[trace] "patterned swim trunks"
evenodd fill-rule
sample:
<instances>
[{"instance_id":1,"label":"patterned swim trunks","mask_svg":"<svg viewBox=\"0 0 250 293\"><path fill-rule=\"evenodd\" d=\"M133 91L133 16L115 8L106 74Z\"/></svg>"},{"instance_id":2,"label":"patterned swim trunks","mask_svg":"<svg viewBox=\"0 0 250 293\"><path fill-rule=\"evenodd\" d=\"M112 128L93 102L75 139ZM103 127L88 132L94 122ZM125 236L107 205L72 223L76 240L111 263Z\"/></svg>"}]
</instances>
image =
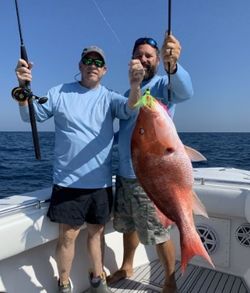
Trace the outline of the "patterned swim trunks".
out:
<instances>
[{"instance_id":1,"label":"patterned swim trunks","mask_svg":"<svg viewBox=\"0 0 250 293\"><path fill-rule=\"evenodd\" d=\"M138 234L140 240L142 244L148 245L152 245L162 243L170 239L170 227L164 228L157 217L155 208L153 203L147 196L142 188L136 179L129 179L117 176L116 183L116 190L114 210L114 220L113 224L116 231L123 233L131 232L136 230Z\"/></svg>"}]
</instances>

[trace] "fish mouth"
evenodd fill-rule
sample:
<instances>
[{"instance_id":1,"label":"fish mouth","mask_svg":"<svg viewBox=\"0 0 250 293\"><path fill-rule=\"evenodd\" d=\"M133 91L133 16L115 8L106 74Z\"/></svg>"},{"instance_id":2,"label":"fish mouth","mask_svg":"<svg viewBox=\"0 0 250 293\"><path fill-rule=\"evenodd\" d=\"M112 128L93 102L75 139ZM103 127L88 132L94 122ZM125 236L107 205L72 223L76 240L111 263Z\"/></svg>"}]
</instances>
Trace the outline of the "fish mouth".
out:
<instances>
[{"instance_id":1,"label":"fish mouth","mask_svg":"<svg viewBox=\"0 0 250 293\"><path fill-rule=\"evenodd\" d=\"M156 118L156 114L153 107L151 106L153 105L145 105L141 106L141 111L143 111L148 117L149 120L154 119Z\"/></svg>"},{"instance_id":2,"label":"fish mouth","mask_svg":"<svg viewBox=\"0 0 250 293\"><path fill-rule=\"evenodd\" d=\"M141 97L136 104L136 106L137 106L144 109L147 112L156 112L157 108L157 100L152 96L151 95L149 90L148 88L143 96L141 96Z\"/></svg>"},{"instance_id":3,"label":"fish mouth","mask_svg":"<svg viewBox=\"0 0 250 293\"><path fill-rule=\"evenodd\" d=\"M159 116L158 115L157 113L157 109L155 100L150 99L144 106L145 111L149 112L155 117Z\"/></svg>"},{"instance_id":4,"label":"fish mouth","mask_svg":"<svg viewBox=\"0 0 250 293\"><path fill-rule=\"evenodd\" d=\"M156 112L155 106L151 104L146 104L145 106L144 104L144 110L148 113L152 113L150 114L154 116L152 117L157 117L158 116Z\"/></svg>"}]
</instances>

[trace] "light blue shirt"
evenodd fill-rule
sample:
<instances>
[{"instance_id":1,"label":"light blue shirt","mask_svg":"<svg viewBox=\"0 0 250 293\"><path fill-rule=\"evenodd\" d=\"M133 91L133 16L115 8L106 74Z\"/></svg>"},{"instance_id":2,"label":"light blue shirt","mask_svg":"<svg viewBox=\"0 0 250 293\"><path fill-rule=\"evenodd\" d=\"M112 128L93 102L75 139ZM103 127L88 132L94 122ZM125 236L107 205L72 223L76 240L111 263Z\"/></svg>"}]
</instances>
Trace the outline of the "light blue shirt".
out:
<instances>
[{"instance_id":1,"label":"light blue shirt","mask_svg":"<svg viewBox=\"0 0 250 293\"><path fill-rule=\"evenodd\" d=\"M127 101L125 97L107 89L101 85L94 89L88 89L82 86L77 82L67 84L63 84L50 89L47 95L48 101L42 105L34 101L34 107L37 121L42 122L54 116L55 128L55 150L54 163L53 182L58 185L75 188L102 188L112 185L112 180L111 159L113 139L113 121L115 117L121 119L128 119L133 111L128 108ZM29 122L28 106L20 106L20 112L22 120Z\"/></svg>"},{"instance_id":2,"label":"light blue shirt","mask_svg":"<svg viewBox=\"0 0 250 293\"><path fill-rule=\"evenodd\" d=\"M144 81L141 86L142 94L148 89L150 89L151 96L155 97L168 107L169 114L173 118L175 110L176 103L182 102L190 98L193 94L193 89L191 79L187 71L186 72L182 66L178 64L177 71L175 74L171 75L171 101L169 101L168 96L168 76L164 75L164 76L155 75L152 79L148 81ZM138 111L127 120L121 120L120 124L118 142L118 148L119 162L118 175L127 178L136 178L133 168L132 164L131 155L131 138L134 127L137 119ZM129 90L124 94L128 97Z\"/></svg>"}]
</instances>

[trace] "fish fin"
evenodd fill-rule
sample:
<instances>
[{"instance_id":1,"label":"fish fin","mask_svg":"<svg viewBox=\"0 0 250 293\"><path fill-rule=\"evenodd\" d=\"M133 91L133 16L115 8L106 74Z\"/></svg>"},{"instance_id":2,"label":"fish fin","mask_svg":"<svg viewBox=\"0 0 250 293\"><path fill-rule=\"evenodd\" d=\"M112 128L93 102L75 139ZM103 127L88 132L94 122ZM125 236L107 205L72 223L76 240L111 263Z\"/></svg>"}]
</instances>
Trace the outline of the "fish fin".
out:
<instances>
[{"instance_id":1,"label":"fish fin","mask_svg":"<svg viewBox=\"0 0 250 293\"><path fill-rule=\"evenodd\" d=\"M181 239L181 270L183 274L190 259L196 255L198 255L202 257L206 260L207 260L210 265L214 268L216 268L215 267L211 259L202 242L196 230L192 230L194 231L188 234L186 233L182 234L187 237L184 238L186 239Z\"/></svg>"},{"instance_id":2,"label":"fish fin","mask_svg":"<svg viewBox=\"0 0 250 293\"><path fill-rule=\"evenodd\" d=\"M207 160L201 153L194 149L185 145L184 147L187 154L192 162L194 162L207 161Z\"/></svg>"},{"instance_id":3,"label":"fish fin","mask_svg":"<svg viewBox=\"0 0 250 293\"><path fill-rule=\"evenodd\" d=\"M201 215L207 218L208 218L208 215L206 209L204 205L201 201L197 195L194 191L192 191L193 199L193 213L196 215Z\"/></svg>"},{"instance_id":4,"label":"fish fin","mask_svg":"<svg viewBox=\"0 0 250 293\"><path fill-rule=\"evenodd\" d=\"M159 219L161 223L164 227L165 228L166 228L171 225L175 223L166 216L158 209L156 205L155 206L157 216Z\"/></svg>"}]
</instances>

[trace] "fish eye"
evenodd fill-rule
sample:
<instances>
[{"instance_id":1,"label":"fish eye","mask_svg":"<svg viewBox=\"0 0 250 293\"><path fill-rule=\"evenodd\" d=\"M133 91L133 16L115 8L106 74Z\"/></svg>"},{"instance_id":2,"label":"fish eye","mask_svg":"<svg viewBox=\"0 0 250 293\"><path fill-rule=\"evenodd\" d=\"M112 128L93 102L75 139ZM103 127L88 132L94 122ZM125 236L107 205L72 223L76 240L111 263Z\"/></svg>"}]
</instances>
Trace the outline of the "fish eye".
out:
<instances>
[{"instance_id":1,"label":"fish eye","mask_svg":"<svg viewBox=\"0 0 250 293\"><path fill-rule=\"evenodd\" d=\"M168 147L170 148L166 148L165 152L167 153L165 154L170 154L174 152L174 148Z\"/></svg>"},{"instance_id":2,"label":"fish eye","mask_svg":"<svg viewBox=\"0 0 250 293\"><path fill-rule=\"evenodd\" d=\"M141 128L139 130L139 134L143 135L145 131L143 130L145 129Z\"/></svg>"}]
</instances>

